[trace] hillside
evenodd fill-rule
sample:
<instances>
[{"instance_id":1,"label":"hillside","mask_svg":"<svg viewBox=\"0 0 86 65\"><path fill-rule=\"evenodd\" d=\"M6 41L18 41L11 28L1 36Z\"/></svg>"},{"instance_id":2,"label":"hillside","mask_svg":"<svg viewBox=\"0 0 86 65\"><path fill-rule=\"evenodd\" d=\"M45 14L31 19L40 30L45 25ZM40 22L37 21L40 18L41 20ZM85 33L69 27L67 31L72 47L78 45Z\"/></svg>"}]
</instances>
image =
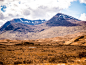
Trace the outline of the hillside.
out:
<instances>
[{"instance_id":1,"label":"hillside","mask_svg":"<svg viewBox=\"0 0 86 65\"><path fill-rule=\"evenodd\" d=\"M68 34L72 34L80 32L86 31L86 21L82 21L75 18L71 16L60 13L57 14L51 18L51 19L46 22L42 23L38 25L30 25L22 23L21 24L21 20L20 22L16 22L12 21L11 22L7 22L0 28L1 34L0 35L0 39L17 39L22 40L31 39L35 39L50 38L59 36L63 36Z\"/></svg>"},{"instance_id":2,"label":"hillside","mask_svg":"<svg viewBox=\"0 0 86 65\"><path fill-rule=\"evenodd\" d=\"M11 24L15 24L16 23L17 24L18 22L18 26L20 22L22 24L25 25L23 24L30 25L38 25L43 23L47 21L45 20L39 20L41 19L37 20L30 20L22 18L16 18L18 19L14 19L6 22L0 29L0 31L4 31L6 27L10 26Z\"/></svg>"},{"instance_id":3,"label":"hillside","mask_svg":"<svg viewBox=\"0 0 86 65\"><path fill-rule=\"evenodd\" d=\"M37 65L37 64L42 65L47 65L45 64L54 65L86 65L86 31L84 32L82 32L70 35L62 36L51 38L40 39L34 40L10 40L8 39L0 40L0 64L3 65L11 64L14 65L27 65L31 64L30 65L34 64Z\"/></svg>"}]
</instances>

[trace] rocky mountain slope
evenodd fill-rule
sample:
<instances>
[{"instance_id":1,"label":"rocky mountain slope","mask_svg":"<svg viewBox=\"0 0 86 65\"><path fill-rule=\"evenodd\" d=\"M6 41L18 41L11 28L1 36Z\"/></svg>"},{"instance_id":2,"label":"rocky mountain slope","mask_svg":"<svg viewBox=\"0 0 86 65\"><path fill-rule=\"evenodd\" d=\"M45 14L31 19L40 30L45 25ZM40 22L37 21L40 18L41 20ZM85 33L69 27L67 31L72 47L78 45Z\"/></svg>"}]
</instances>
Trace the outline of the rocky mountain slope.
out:
<instances>
[{"instance_id":1,"label":"rocky mountain slope","mask_svg":"<svg viewBox=\"0 0 86 65\"><path fill-rule=\"evenodd\" d=\"M53 37L53 38L44 38L44 39L37 39L37 40L35 40L35 42L39 42L41 44L42 42L44 45L46 44L46 45L49 44L49 45L79 45L79 46L86 46L86 31L83 32L75 33L75 34L69 34L69 35L65 35L65 36L58 36L58 37ZM30 40L31 43L33 40L32 41ZM47 44L46 43L47 43Z\"/></svg>"},{"instance_id":2,"label":"rocky mountain slope","mask_svg":"<svg viewBox=\"0 0 86 65\"><path fill-rule=\"evenodd\" d=\"M71 16L66 15L61 13L59 13L57 14L52 18L48 21L47 20L46 25L51 26L77 26L79 24L75 24L75 22L79 21L81 21Z\"/></svg>"},{"instance_id":3,"label":"rocky mountain slope","mask_svg":"<svg viewBox=\"0 0 86 65\"><path fill-rule=\"evenodd\" d=\"M16 21L18 22L13 21L9 21L4 24L0 29L1 33L0 34L0 39L20 39L24 40L29 39L35 39L50 38L59 36L63 36L69 34L74 34L74 33L86 31L86 21L82 21L75 18L71 16L60 13L57 14L49 20L48 21L38 25L33 24L35 25L29 25L25 23L21 23L21 21ZM23 20L22 17L21 19Z\"/></svg>"},{"instance_id":4,"label":"rocky mountain slope","mask_svg":"<svg viewBox=\"0 0 86 65\"><path fill-rule=\"evenodd\" d=\"M21 25L22 23L23 25L26 24L26 25L38 25L38 24L41 24L47 21L46 20L28 20L28 19L24 19L24 18L13 19L13 20L8 21L0 28L0 31L4 31L6 27L12 28L8 26L12 26L12 24L15 24L16 25L17 24L17 25ZM15 23L16 23L16 24ZM19 23L20 23L20 24ZM23 26L22 27L23 27Z\"/></svg>"},{"instance_id":5,"label":"rocky mountain slope","mask_svg":"<svg viewBox=\"0 0 86 65\"><path fill-rule=\"evenodd\" d=\"M4 45L16 45L16 44L23 44L23 43L28 44L26 43L27 41L28 43L33 43L34 45L78 45L78 46L86 46L86 31L85 32L79 32L80 33L70 34L70 35L65 35L65 36L58 36L58 37L53 37L53 38L43 38L43 39L36 39L36 40L10 40L10 39L3 39L3 40L0 40L0 44L4 44ZM24 42L22 43L22 42Z\"/></svg>"}]
</instances>

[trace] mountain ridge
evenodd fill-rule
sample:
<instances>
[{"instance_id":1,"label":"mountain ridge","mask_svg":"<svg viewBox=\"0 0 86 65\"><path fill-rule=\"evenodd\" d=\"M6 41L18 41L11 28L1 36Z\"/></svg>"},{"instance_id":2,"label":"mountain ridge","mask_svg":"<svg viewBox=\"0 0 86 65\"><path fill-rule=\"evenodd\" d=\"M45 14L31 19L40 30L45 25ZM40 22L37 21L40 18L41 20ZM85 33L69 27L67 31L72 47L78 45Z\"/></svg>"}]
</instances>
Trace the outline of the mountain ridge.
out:
<instances>
[{"instance_id":1,"label":"mountain ridge","mask_svg":"<svg viewBox=\"0 0 86 65\"><path fill-rule=\"evenodd\" d=\"M75 26L80 25L75 23L78 21L82 21L71 16L66 15L61 13L59 13L57 14L45 23L47 24L45 25L52 26ZM71 20L72 20L72 21L71 22ZM54 21L54 22L53 23L53 21Z\"/></svg>"},{"instance_id":2,"label":"mountain ridge","mask_svg":"<svg viewBox=\"0 0 86 65\"><path fill-rule=\"evenodd\" d=\"M30 20L22 18L18 18L16 19L15 19L8 21L2 26L1 25L0 31L3 31L6 27L10 25L10 24L17 23L19 24L20 23L28 25L37 25L42 23L46 21L47 20L39 20L41 19L37 20Z\"/></svg>"},{"instance_id":3,"label":"mountain ridge","mask_svg":"<svg viewBox=\"0 0 86 65\"><path fill-rule=\"evenodd\" d=\"M54 16L49 20L45 22L38 25L30 25L22 23L20 23L21 21L19 22L11 21L16 23L13 23L9 22L9 21L4 24L0 29L1 30L0 39L4 38L15 39L38 39L42 38L40 39L45 38L50 38L59 36L63 36L69 34L73 34L79 32L86 31L86 21L82 21L75 18L71 16L66 15L61 13L59 13ZM7 25L8 24L10 25ZM15 36L12 36L13 35Z\"/></svg>"}]
</instances>

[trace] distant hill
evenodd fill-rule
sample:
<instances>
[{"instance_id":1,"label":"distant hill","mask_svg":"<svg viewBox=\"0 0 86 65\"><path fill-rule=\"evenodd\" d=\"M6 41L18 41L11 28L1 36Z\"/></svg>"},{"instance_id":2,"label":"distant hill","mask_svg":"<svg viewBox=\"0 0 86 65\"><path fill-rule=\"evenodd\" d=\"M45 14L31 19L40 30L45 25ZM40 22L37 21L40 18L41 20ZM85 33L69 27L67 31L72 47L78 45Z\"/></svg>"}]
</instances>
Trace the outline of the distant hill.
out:
<instances>
[{"instance_id":1,"label":"distant hill","mask_svg":"<svg viewBox=\"0 0 86 65\"><path fill-rule=\"evenodd\" d=\"M52 45L50 44L55 45L53 44L60 45L73 45L86 46L86 31L82 32L77 33L64 36L60 36L51 38L39 39L35 40L35 42L39 42L45 44L47 44L45 43ZM33 41L32 39L31 41Z\"/></svg>"},{"instance_id":2,"label":"distant hill","mask_svg":"<svg viewBox=\"0 0 86 65\"><path fill-rule=\"evenodd\" d=\"M56 15L51 18L51 19L47 21L43 20L29 20L22 18L18 19L14 19L10 21L7 21L0 29L0 39L6 39L4 38L9 39L35 39L50 38L59 36L63 36L69 34L74 34L74 33L86 31L86 21L82 21L75 18L71 16L65 14L59 13L56 14Z\"/></svg>"},{"instance_id":3,"label":"distant hill","mask_svg":"<svg viewBox=\"0 0 86 65\"><path fill-rule=\"evenodd\" d=\"M82 21L71 16L60 13L57 14L45 23L47 24L45 25L50 26L77 26L82 25L79 23L82 23ZM83 22L84 23L86 24L86 21Z\"/></svg>"},{"instance_id":4,"label":"distant hill","mask_svg":"<svg viewBox=\"0 0 86 65\"><path fill-rule=\"evenodd\" d=\"M45 20L39 20L41 19L37 20L30 20L22 18L17 18L19 19L14 19L6 22L0 29L0 31L6 30L4 29L9 26L10 26L15 23L19 23L18 24L20 23L28 25L38 25L43 23L47 21Z\"/></svg>"}]
</instances>

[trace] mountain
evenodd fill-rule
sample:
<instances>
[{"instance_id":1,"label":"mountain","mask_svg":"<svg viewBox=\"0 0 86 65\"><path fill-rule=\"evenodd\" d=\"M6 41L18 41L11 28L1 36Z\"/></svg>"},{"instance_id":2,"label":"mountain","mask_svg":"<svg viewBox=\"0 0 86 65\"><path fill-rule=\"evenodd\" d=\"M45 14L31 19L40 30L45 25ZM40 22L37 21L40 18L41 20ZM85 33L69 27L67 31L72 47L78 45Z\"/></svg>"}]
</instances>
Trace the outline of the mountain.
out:
<instances>
[{"instance_id":1,"label":"mountain","mask_svg":"<svg viewBox=\"0 0 86 65\"><path fill-rule=\"evenodd\" d=\"M71 16L60 13L57 14L45 23L47 24L45 25L50 26L75 26L82 25L80 24L81 20L79 20ZM86 22L85 23L86 25Z\"/></svg>"},{"instance_id":2,"label":"mountain","mask_svg":"<svg viewBox=\"0 0 86 65\"><path fill-rule=\"evenodd\" d=\"M38 25L43 23L47 21L45 20L39 20L41 19L37 20L30 20L22 18L17 18L19 19L14 19L6 22L0 29L0 31L1 31L5 30L6 26L7 28L11 26L12 26L12 24L18 23L19 26L19 23L30 25Z\"/></svg>"},{"instance_id":3,"label":"mountain","mask_svg":"<svg viewBox=\"0 0 86 65\"><path fill-rule=\"evenodd\" d=\"M39 20L41 19L37 20L30 20L22 18L18 18L20 19L14 19L9 22L16 23L21 23L31 25L37 25L45 22L47 20Z\"/></svg>"},{"instance_id":4,"label":"mountain","mask_svg":"<svg viewBox=\"0 0 86 65\"><path fill-rule=\"evenodd\" d=\"M82 21L75 18L71 16L65 14L59 13L58 13L49 20L45 22L45 20L35 20L31 21L33 20L29 20L22 18L18 19L14 19L10 21L7 21L0 29L1 33L0 34L0 39L6 39L4 38L9 39L24 39L22 40L27 39L35 39L50 38L59 36L63 36L68 34L72 34L80 32L86 31L86 21ZM39 23L36 22L38 21ZM26 21L28 22L25 22Z\"/></svg>"}]
</instances>

